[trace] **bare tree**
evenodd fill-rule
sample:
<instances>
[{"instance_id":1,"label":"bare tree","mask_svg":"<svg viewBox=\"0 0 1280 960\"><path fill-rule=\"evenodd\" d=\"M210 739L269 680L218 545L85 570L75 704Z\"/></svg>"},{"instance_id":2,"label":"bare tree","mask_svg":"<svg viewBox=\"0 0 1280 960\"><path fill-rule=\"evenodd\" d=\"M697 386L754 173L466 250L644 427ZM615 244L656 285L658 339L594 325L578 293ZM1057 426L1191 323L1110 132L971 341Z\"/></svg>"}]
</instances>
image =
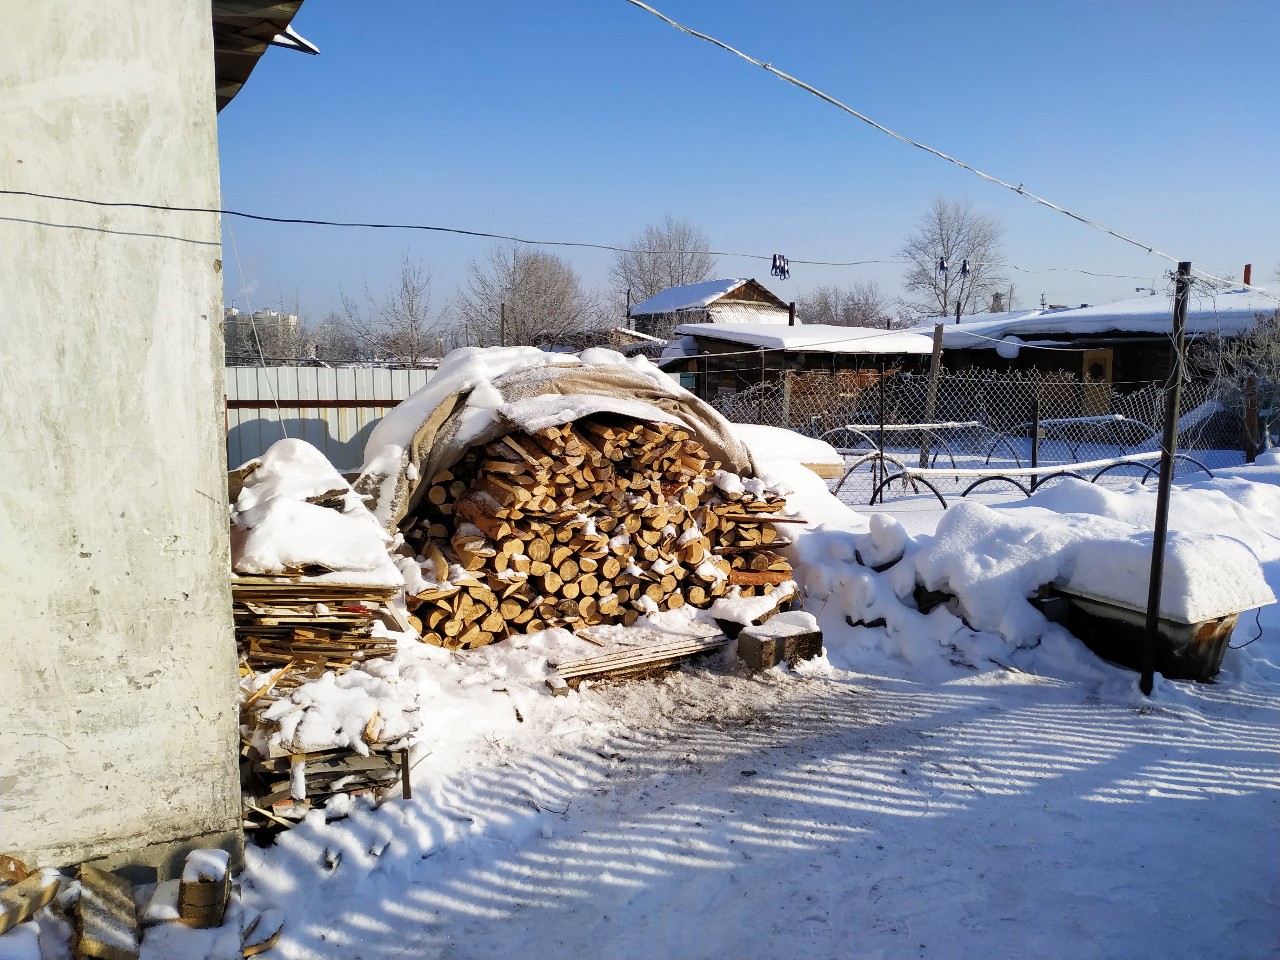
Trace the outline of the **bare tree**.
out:
<instances>
[{"instance_id":1,"label":"bare tree","mask_svg":"<svg viewBox=\"0 0 1280 960\"><path fill-rule=\"evenodd\" d=\"M307 329L305 336L307 349L313 359L329 362L349 362L361 359L366 355L360 341L344 320L343 316L336 312L330 312L326 318L318 324Z\"/></svg>"},{"instance_id":2,"label":"bare tree","mask_svg":"<svg viewBox=\"0 0 1280 960\"><path fill-rule=\"evenodd\" d=\"M995 294L1007 287L1007 280L999 271L1000 250L1003 228L997 220L974 211L969 201L954 201L939 197L935 199L901 249L900 256L912 261L903 284L907 294L903 305L925 316L954 315L958 303L962 314L985 310Z\"/></svg>"},{"instance_id":3,"label":"bare tree","mask_svg":"<svg viewBox=\"0 0 1280 960\"><path fill-rule=\"evenodd\" d=\"M491 248L484 262L473 261L468 265L469 278L468 289L458 297L455 306L459 327L457 334L464 343L477 346L526 345L545 347L573 344L582 332L597 329L604 323L603 312L596 297L583 289L577 274L568 263L546 252L513 247Z\"/></svg>"},{"instance_id":4,"label":"bare tree","mask_svg":"<svg viewBox=\"0 0 1280 960\"><path fill-rule=\"evenodd\" d=\"M380 297L373 295L366 285L364 305L343 293L341 297L343 320L368 355L382 359L392 359L412 365L417 365L430 358L439 356L443 337L443 325L440 316L431 311L431 273L422 263L411 261L407 253L403 259L397 285L391 293Z\"/></svg>"},{"instance_id":5,"label":"bare tree","mask_svg":"<svg viewBox=\"0 0 1280 960\"><path fill-rule=\"evenodd\" d=\"M1270 438L1280 424L1280 308L1270 313L1258 313L1250 329L1233 338L1212 335L1199 339L1190 350L1192 364L1202 371L1216 375L1216 382L1226 409L1243 412L1246 407L1244 396L1248 390L1254 393L1264 438ZM1246 429L1252 430L1254 425L1245 423ZM1269 439L1263 446L1270 446Z\"/></svg>"},{"instance_id":6,"label":"bare tree","mask_svg":"<svg viewBox=\"0 0 1280 960\"><path fill-rule=\"evenodd\" d=\"M667 215L660 223L648 225L622 245L629 249L617 253L609 274L618 311L624 314L628 290L632 304L637 303L671 287L714 279L718 261L709 253L708 240L701 230L688 221Z\"/></svg>"},{"instance_id":7,"label":"bare tree","mask_svg":"<svg viewBox=\"0 0 1280 960\"><path fill-rule=\"evenodd\" d=\"M813 323L884 328L891 324L893 315L889 301L875 281L862 281L847 289L837 286L822 286L797 301L797 316L805 323Z\"/></svg>"}]
</instances>

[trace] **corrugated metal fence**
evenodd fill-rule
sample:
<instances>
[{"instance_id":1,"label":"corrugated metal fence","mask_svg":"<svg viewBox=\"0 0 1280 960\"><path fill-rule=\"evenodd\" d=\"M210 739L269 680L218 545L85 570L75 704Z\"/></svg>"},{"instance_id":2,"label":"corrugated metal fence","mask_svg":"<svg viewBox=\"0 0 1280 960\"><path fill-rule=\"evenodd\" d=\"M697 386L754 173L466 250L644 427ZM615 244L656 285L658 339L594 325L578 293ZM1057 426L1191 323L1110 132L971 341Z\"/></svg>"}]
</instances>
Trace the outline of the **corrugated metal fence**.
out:
<instances>
[{"instance_id":1,"label":"corrugated metal fence","mask_svg":"<svg viewBox=\"0 0 1280 960\"><path fill-rule=\"evenodd\" d=\"M340 471L355 471L363 462L364 446L374 425L393 407L434 377L434 369L332 368L285 366L281 367L227 367L225 372L228 463L232 468L259 455L284 436L305 440L320 449Z\"/></svg>"}]
</instances>

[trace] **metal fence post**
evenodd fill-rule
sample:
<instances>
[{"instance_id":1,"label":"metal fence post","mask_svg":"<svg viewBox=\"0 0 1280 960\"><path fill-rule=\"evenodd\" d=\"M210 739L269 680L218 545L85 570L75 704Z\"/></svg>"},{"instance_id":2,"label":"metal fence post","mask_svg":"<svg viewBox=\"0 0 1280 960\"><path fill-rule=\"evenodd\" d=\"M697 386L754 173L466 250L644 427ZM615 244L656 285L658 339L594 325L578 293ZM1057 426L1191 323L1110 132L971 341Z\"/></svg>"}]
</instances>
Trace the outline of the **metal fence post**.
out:
<instances>
[{"instance_id":1,"label":"metal fence post","mask_svg":"<svg viewBox=\"0 0 1280 960\"><path fill-rule=\"evenodd\" d=\"M1171 358L1169 381L1165 391L1165 417L1153 538L1151 565L1140 683L1140 690L1149 697L1153 690L1160 602L1165 552L1169 505L1176 449L1185 341L1185 329L1191 262L1180 262L1177 271L1173 311L1173 354Z\"/></svg>"},{"instance_id":2,"label":"metal fence post","mask_svg":"<svg viewBox=\"0 0 1280 960\"><path fill-rule=\"evenodd\" d=\"M1031 413L1032 426L1031 445L1031 468L1037 468L1039 463L1040 417L1040 404L1038 390L1033 395ZM1030 478L1030 489L1034 493L1037 483L1037 475L1033 473Z\"/></svg>"}]
</instances>

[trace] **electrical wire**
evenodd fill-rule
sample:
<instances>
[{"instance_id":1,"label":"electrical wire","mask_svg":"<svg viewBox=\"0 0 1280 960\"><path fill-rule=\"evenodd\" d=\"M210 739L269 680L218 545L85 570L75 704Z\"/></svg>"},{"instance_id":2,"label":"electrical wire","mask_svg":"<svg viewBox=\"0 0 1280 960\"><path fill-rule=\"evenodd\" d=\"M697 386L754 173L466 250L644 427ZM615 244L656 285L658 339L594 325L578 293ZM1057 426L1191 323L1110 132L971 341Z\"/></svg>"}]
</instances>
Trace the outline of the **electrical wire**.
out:
<instances>
[{"instance_id":1,"label":"electrical wire","mask_svg":"<svg viewBox=\"0 0 1280 960\"><path fill-rule=\"evenodd\" d=\"M521 245L591 249L614 253L665 254L673 252L665 250L649 250L594 242L532 239L511 235L471 229L424 224L387 222L345 221L303 217L281 217L223 208L181 206L132 201L107 201L22 190L0 189L0 195L21 196L110 208L124 208L183 213L212 214L274 224L432 232L503 241ZM903 258L883 258L848 261L834 261L788 258L791 263L819 266L846 267L885 264L900 264L914 262ZM772 261L775 255L740 252L707 250L703 251L676 251L676 253L705 253L712 256Z\"/></svg>"},{"instance_id":2,"label":"electrical wire","mask_svg":"<svg viewBox=\"0 0 1280 960\"><path fill-rule=\"evenodd\" d=\"M22 190L0 188L0 195L18 196L108 208L124 208L179 213L207 214L275 224L430 232L504 241L522 245L586 249L643 255L701 253L719 257L772 261L775 255L728 251L673 251L653 250L585 241L539 240L492 232L427 224L383 222L344 221L310 217L282 217L224 208L181 206L135 201L110 201ZM1069 266L1034 268L1023 267L1003 260L974 261L975 266L998 266L1024 273L1072 272L1102 278L1145 280L1150 277L1110 273ZM788 258L790 264L836 267L850 267L891 264L901 265L916 263L907 257L880 257L848 261ZM1280 303L1279 298L1258 287L1236 283L1203 273L1206 281L1252 291Z\"/></svg>"},{"instance_id":3,"label":"electrical wire","mask_svg":"<svg viewBox=\"0 0 1280 960\"><path fill-rule=\"evenodd\" d=\"M805 91L893 138L957 166L984 180L1007 189L1029 200L1172 263L1178 263L1179 259L1137 239L1061 206L1039 195L1025 189L1023 183L1014 184L987 173L947 153L894 131L819 89L710 35L696 30L674 20L641 0L623 0L647 12L678 30L719 48L763 69L783 80ZM1221 280L1194 268L1193 272L1207 279Z\"/></svg>"},{"instance_id":4,"label":"electrical wire","mask_svg":"<svg viewBox=\"0 0 1280 960\"><path fill-rule=\"evenodd\" d=\"M1257 632L1251 639L1241 644L1236 645L1228 644L1230 649L1241 649L1260 639L1263 633L1260 622L1260 608L1255 609L1255 620Z\"/></svg>"}]
</instances>

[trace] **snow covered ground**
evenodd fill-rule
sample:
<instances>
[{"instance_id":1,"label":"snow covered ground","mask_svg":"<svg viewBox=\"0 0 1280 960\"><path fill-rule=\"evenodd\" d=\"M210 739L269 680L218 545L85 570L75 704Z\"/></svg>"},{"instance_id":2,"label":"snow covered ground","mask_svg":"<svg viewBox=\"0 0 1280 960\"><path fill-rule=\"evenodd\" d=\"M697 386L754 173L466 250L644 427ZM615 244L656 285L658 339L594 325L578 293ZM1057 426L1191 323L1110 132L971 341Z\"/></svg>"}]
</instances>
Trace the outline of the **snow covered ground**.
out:
<instances>
[{"instance_id":1,"label":"snow covered ground","mask_svg":"<svg viewBox=\"0 0 1280 960\"><path fill-rule=\"evenodd\" d=\"M1041 575L1078 573L1071 530L1107 529L1123 550L1151 516L1151 489L1052 488L1023 506L965 509L946 523L968 537L971 565L949 550L936 499L924 496L887 505L894 518L856 515L795 461L816 454L766 433L746 437L763 469L792 487L791 508L810 521L792 549L805 604L825 629L826 657L752 677L727 651L657 681L595 686L555 698L546 689L547 661L590 646L559 630L458 654L406 640L386 682L420 698L422 726L413 754L413 800L358 801L316 812L268 848L249 847L241 894L245 909L281 908L285 933L267 958L497 957L712 958L1037 957L1264 958L1280 956L1280 611L1273 604L1242 616L1216 684L1159 681L1151 700L1136 692L1136 675L1104 662L1031 610L1021 590ZM1170 525L1188 536L1211 533L1232 539L1217 556L1238 572L1209 594L1245 590L1280 589L1280 459L1180 489ZM212 932L168 928L143 944L143 958L222 957L229 941ZM947 578L958 602L924 616L900 600L906 575ZM640 623L649 631L694 634L714 629L707 616L685 608ZM850 626L845 617L861 602L878 603L885 627ZM0 939L0 956L32 956L33 933ZM1116 589L1130 589L1141 571L1114 569ZM855 562L854 550L869 564L904 555L883 574ZM1029 543L1021 562L997 566Z\"/></svg>"},{"instance_id":2,"label":"snow covered ground","mask_svg":"<svg viewBox=\"0 0 1280 960\"><path fill-rule=\"evenodd\" d=\"M535 637L462 656L419 646L405 654L426 694L425 736L414 754L414 800L353 804L343 820L318 812L268 849L251 848L244 883L246 904L283 907L287 920L279 957L790 957L1273 957L1280 953L1280 639L1280 616L1273 605L1243 617L1230 649L1215 685L1160 681L1151 701L1136 692L1136 675L1097 660L1075 641L1050 630L1028 651L995 634L963 633L943 645L940 626L909 637L844 624L837 593L806 600L826 629L827 659L752 677L727 654L657 681L590 688L563 698L545 694L545 652L569 638ZM1258 558L1273 590L1280 582L1280 468L1272 463L1201 485L1194 517L1175 506L1174 525L1238 536ZM797 488L792 505L812 521L796 553L809 572L849 566L817 560L822 539L866 530L866 521L841 506L774 447L760 459ZM929 534L941 515L923 497L905 507L908 533ZM1150 507L1150 492L1135 488L1109 505L1140 521ZM1055 495L1058 509L1089 506L1087 492Z\"/></svg>"}]
</instances>

